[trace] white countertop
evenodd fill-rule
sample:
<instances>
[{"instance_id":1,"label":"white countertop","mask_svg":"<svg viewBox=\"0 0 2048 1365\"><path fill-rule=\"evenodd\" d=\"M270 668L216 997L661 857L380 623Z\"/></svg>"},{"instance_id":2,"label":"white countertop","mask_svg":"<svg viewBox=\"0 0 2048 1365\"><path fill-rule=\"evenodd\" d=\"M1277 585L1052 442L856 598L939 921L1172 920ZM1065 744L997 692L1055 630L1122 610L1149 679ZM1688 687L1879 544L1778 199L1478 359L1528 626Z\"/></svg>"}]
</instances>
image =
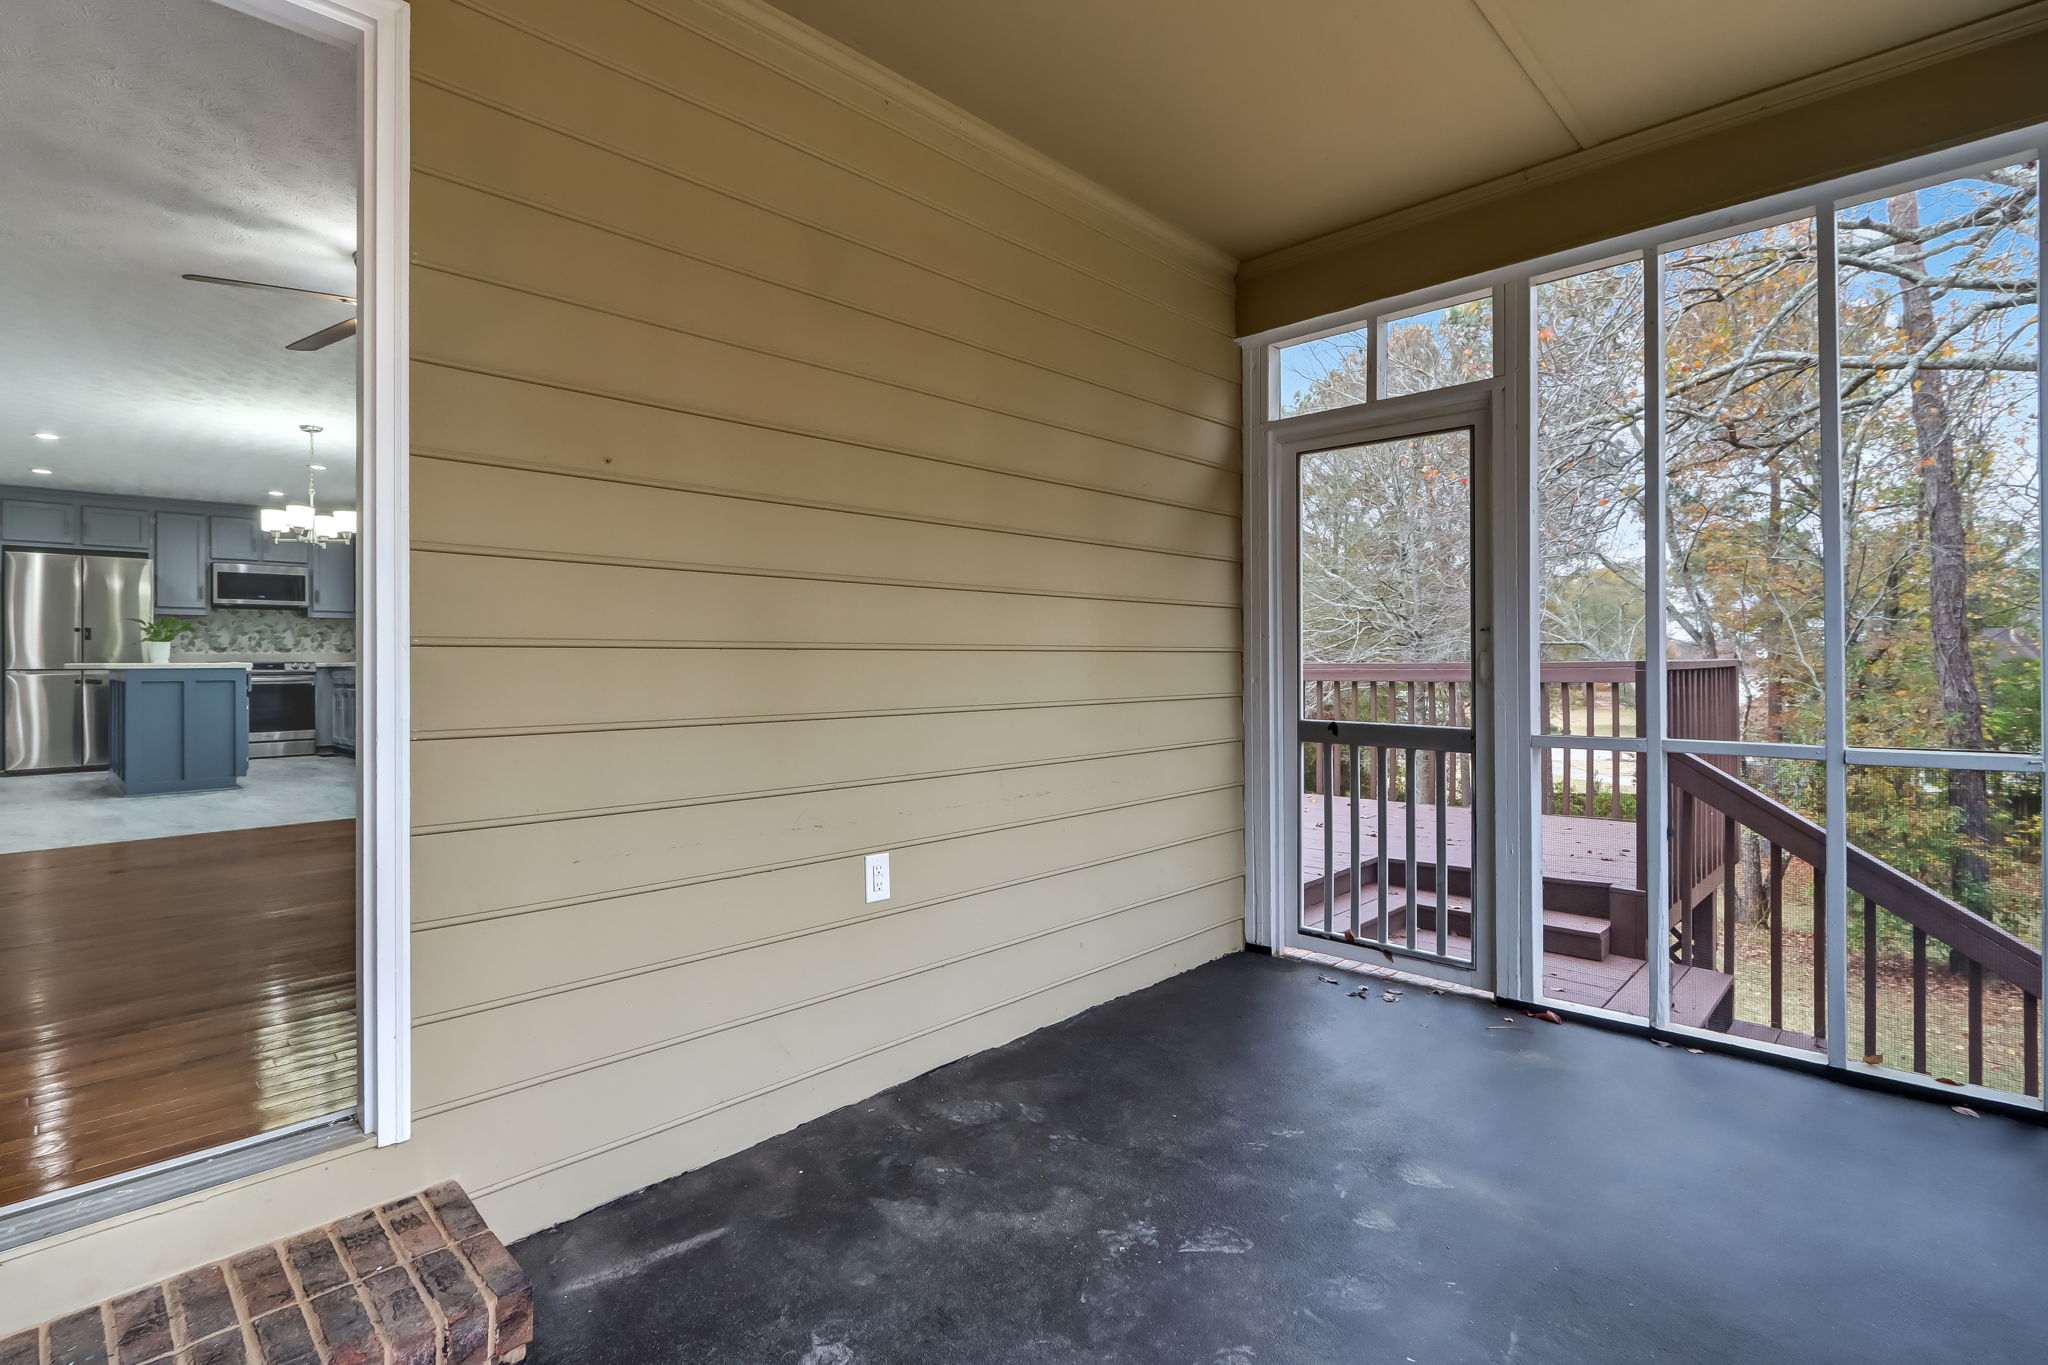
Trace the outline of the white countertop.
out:
<instances>
[{"instance_id":1,"label":"white countertop","mask_svg":"<svg viewBox=\"0 0 2048 1365\"><path fill-rule=\"evenodd\" d=\"M184 660L161 663L127 662L107 663L68 663L65 668L101 671L121 671L151 669L219 669L234 668L247 669L251 667L250 662L229 660L213 661Z\"/></svg>"}]
</instances>

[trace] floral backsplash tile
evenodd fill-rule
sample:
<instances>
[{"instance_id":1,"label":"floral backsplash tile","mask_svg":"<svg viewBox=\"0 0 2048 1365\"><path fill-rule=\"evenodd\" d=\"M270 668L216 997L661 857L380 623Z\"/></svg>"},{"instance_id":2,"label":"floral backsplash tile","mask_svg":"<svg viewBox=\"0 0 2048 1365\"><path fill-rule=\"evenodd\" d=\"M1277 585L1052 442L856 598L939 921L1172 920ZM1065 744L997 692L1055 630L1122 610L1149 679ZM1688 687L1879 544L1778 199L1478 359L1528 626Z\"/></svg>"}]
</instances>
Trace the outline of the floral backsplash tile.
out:
<instances>
[{"instance_id":1,"label":"floral backsplash tile","mask_svg":"<svg viewBox=\"0 0 2048 1365\"><path fill-rule=\"evenodd\" d=\"M253 655L353 656L355 652L355 621L346 619L310 619L302 613L279 609L220 609L206 616L191 618L196 630L180 637L172 649L175 655L247 656Z\"/></svg>"}]
</instances>

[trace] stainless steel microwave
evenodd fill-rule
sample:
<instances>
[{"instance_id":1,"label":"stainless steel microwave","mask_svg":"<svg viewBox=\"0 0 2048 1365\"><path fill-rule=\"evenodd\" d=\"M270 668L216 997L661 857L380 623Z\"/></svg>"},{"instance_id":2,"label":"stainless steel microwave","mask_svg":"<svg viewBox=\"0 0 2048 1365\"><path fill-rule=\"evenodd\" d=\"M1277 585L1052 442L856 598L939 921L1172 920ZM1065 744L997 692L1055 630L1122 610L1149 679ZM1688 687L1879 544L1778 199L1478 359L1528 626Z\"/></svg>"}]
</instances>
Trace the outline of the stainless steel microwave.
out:
<instances>
[{"instance_id":1,"label":"stainless steel microwave","mask_svg":"<svg viewBox=\"0 0 2048 1365\"><path fill-rule=\"evenodd\" d=\"M211 601L214 606L305 608L308 604L308 572L306 566L216 561L211 564Z\"/></svg>"}]
</instances>

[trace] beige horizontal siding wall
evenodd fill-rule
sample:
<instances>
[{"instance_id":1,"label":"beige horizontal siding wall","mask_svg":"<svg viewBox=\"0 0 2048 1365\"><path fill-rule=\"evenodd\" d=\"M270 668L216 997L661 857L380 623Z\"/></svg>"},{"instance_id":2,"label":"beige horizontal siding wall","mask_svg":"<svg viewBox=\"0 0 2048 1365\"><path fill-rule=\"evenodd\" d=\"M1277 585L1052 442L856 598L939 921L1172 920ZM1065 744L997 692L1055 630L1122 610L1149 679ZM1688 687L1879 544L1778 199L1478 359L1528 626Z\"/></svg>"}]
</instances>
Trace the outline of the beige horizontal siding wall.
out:
<instances>
[{"instance_id":1,"label":"beige horizontal siding wall","mask_svg":"<svg viewBox=\"0 0 2048 1365\"><path fill-rule=\"evenodd\" d=\"M415 652L415 1140L391 1149L347 1153L0 1258L7 1319L69 1306L452 1174L509 1238L725 1154L840 1104L1242 946L1237 379L1230 266L845 62L788 41L749 10L714 0L433 0L415 5L413 497ZM894 898L863 902L859 855L893 852Z\"/></svg>"}]
</instances>

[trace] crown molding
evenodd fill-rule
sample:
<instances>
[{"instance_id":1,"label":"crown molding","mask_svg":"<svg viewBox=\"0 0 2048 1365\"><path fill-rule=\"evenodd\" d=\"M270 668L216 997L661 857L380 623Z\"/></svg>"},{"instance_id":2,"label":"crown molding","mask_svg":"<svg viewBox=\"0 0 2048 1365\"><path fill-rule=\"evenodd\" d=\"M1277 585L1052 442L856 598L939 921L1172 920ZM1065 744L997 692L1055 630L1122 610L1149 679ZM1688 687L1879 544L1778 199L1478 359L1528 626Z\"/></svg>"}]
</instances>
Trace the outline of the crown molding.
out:
<instances>
[{"instance_id":1,"label":"crown molding","mask_svg":"<svg viewBox=\"0 0 2048 1365\"><path fill-rule=\"evenodd\" d=\"M685 4L717 12L778 47L824 65L878 97L898 114L897 129L942 155L961 158L932 135L933 131L964 141L994 159L996 166L977 166L1056 209L1227 292L1237 259L850 47L760 0L653 0L679 21ZM832 92L805 81L831 98ZM784 72L801 81L801 73ZM874 109L857 111L873 117Z\"/></svg>"},{"instance_id":2,"label":"crown molding","mask_svg":"<svg viewBox=\"0 0 2048 1365\"><path fill-rule=\"evenodd\" d=\"M1377 238L1471 209L1544 183L1555 181L1769 115L1781 113L2048 29L2048 0L2035 2L1623 136L1354 224L1245 261L1238 269L1241 283L1341 252Z\"/></svg>"}]
</instances>

